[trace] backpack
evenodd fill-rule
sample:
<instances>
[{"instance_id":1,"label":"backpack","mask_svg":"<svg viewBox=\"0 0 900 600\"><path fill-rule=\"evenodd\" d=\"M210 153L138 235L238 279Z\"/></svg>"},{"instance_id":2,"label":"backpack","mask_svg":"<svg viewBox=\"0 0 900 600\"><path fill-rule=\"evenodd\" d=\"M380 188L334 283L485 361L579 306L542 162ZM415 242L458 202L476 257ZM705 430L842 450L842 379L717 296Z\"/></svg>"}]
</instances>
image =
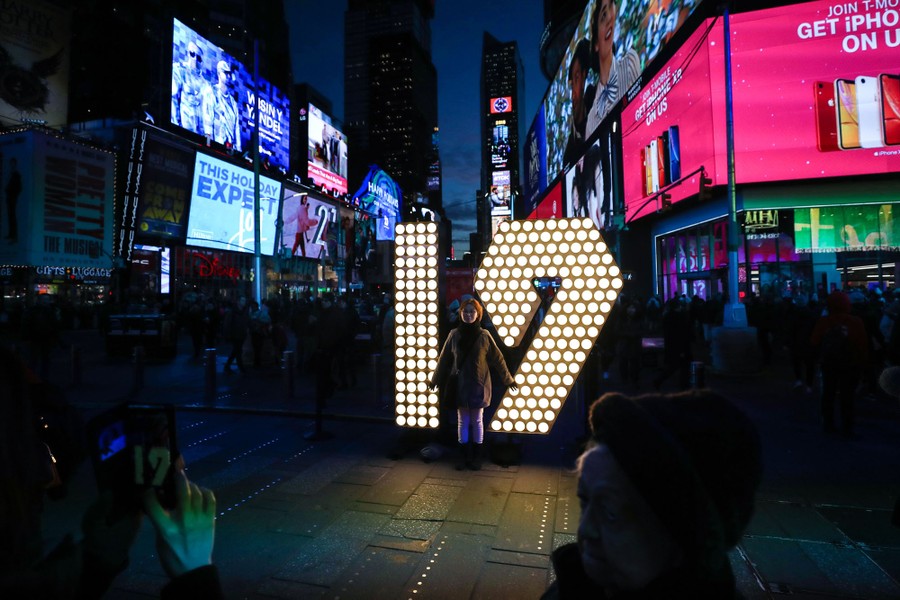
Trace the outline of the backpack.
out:
<instances>
[{"instance_id":1,"label":"backpack","mask_svg":"<svg viewBox=\"0 0 900 600\"><path fill-rule=\"evenodd\" d=\"M820 346L820 361L823 366L830 368L842 368L847 366L852 360L848 326L844 324L838 324L833 326L823 335Z\"/></svg>"}]
</instances>

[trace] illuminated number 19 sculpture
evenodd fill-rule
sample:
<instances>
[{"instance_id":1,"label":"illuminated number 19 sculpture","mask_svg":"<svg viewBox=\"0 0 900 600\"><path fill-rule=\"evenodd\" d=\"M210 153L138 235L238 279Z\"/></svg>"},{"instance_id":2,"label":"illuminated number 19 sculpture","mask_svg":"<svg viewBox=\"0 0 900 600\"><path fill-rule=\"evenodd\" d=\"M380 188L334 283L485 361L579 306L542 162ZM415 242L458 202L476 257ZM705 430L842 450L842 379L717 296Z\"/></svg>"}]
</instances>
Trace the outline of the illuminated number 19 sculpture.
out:
<instances>
[{"instance_id":1,"label":"illuminated number 19 sculpture","mask_svg":"<svg viewBox=\"0 0 900 600\"><path fill-rule=\"evenodd\" d=\"M599 232L589 218L512 221L503 222L476 275L475 287L505 345L518 347L542 301L531 283L536 278L560 278L561 284L515 376L519 390L507 390L489 426L492 431L544 434L549 433L602 328L622 286L621 274ZM396 423L402 426L435 428L439 425L438 396L427 388L435 368L438 354L437 311L437 229L435 223L410 223L397 225L395 273L395 309Z\"/></svg>"}]
</instances>

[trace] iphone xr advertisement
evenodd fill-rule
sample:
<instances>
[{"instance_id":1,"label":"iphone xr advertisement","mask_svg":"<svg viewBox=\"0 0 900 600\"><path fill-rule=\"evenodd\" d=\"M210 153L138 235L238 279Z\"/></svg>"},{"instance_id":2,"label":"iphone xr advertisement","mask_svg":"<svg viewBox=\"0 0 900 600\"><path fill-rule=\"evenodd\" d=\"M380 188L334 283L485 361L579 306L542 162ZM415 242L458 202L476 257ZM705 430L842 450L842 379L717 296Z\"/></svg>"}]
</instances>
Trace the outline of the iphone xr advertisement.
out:
<instances>
[{"instance_id":1,"label":"iphone xr advertisement","mask_svg":"<svg viewBox=\"0 0 900 600\"><path fill-rule=\"evenodd\" d=\"M738 183L885 173L900 170L900 13L895 2L814 2L734 15L731 22L736 169Z\"/></svg>"},{"instance_id":2,"label":"iphone xr advertisement","mask_svg":"<svg viewBox=\"0 0 900 600\"><path fill-rule=\"evenodd\" d=\"M727 183L724 168L720 175L715 162L717 145L714 133L714 114L724 122L724 75L710 75L721 70L710 68L709 46L723 43L721 22L710 30L711 19L702 24L660 71L622 111L623 182L627 221L653 213L662 207L660 200L652 195L703 166L714 183ZM694 173L683 182L666 190L673 203L696 194L699 188L699 173ZM724 151L724 128L722 128L722 147Z\"/></svg>"},{"instance_id":3,"label":"iphone xr advertisement","mask_svg":"<svg viewBox=\"0 0 900 600\"><path fill-rule=\"evenodd\" d=\"M189 215L187 245L250 253L254 252L255 241L253 212L254 202L254 173L210 156L197 153L194 171L191 206ZM260 175L260 227L261 253L265 255L273 254L281 188L281 183Z\"/></svg>"}]
</instances>

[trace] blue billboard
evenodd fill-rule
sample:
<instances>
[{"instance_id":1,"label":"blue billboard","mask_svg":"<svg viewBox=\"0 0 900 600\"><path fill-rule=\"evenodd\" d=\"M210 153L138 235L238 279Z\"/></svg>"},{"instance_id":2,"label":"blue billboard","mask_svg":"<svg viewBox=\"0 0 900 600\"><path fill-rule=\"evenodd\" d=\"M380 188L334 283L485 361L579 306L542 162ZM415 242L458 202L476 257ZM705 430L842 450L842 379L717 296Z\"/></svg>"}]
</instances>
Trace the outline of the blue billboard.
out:
<instances>
[{"instance_id":1,"label":"blue billboard","mask_svg":"<svg viewBox=\"0 0 900 600\"><path fill-rule=\"evenodd\" d=\"M256 124L257 106L259 114L259 152L263 164L286 173L289 165L289 99L279 90L261 77L256 87L252 74L244 65L176 19L173 28L173 56L170 122L228 148L241 152L251 149L252 134Z\"/></svg>"},{"instance_id":2,"label":"blue billboard","mask_svg":"<svg viewBox=\"0 0 900 600\"><path fill-rule=\"evenodd\" d=\"M255 239L253 217L254 193L254 175L251 171L197 152L194 170L191 205L188 222L187 244L193 246L250 253L254 252ZM274 251L276 227L282 183L260 175L260 226L261 254L272 255Z\"/></svg>"},{"instance_id":3,"label":"blue billboard","mask_svg":"<svg viewBox=\"0 0 900 600\"><path fill-rule=\"evenodd\" d=\"M391 177L377 166L372 165L361 186L353 197L353 202L364 210L374 215L376 219L376 240L393 240L395 227L399 217L402 194L400 187Z\"/></svg>"}]
</instances>

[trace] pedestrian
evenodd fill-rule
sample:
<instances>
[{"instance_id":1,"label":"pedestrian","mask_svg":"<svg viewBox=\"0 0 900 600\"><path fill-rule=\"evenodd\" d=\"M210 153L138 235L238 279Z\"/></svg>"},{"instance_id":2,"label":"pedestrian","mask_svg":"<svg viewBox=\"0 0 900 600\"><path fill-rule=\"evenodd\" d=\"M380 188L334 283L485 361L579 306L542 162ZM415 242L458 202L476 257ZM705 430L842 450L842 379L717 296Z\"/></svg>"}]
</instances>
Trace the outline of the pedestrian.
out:
<instances>
[{"instance_id":1,"label":"pedestrian","mask_svg":"<svg viewBox=\"0 0 900 600\"><path fill-rule=\"evenodd\" d=\"M347 321L345 314L335 302L334 293L324 293L321 299L321 309L316 320L316 352L313 360L316 378L316 398L318 403L323 402L332 396L335 390L336 360L341 345L345 340Z\"/></svg>"},{"instance_id":2,"label":"pedestrian","mask_svg":"<svg viewBox=\"0 0 900 600\"><path fill-rule=\"evenodd\" d=\"M619 362L620 380L623 385L629 385L636 391L639 387L639 381L642 358L642 347L644 331L644 321L641 312L641 303L637 301L628 301L625 310L625 315L616 321L616 355Z\"/></svg>"},{"instance_id":3,"label":"pedestrian","mask_svg":"<svg viewBox=\"0 0 900 600\"><path fill-rule=\"evenodd\" d=\"M494 369L500 376L504 385L515 391L517 386L507 367L503 356L490 334L480 326L484 310L477 301L471 298L461 301L459 311L459 324L448 336L438 358L438 364L430 384L432 390L442 385L443 402L454 402L457 408L458 428L457 434L461 458L456 468L461 470L467 467L477 471L481 468L483 452L483 411L490 403L492 392L490 369ZM451 377L457 380L454 390L448 390L448 381Z\"/></svg>"},{"instance_id":4,"label":"pedestrian","mask_svg":"<svg viewBox=\"0 0 900 600\"><path fill-rule=\"evenodd\" d=\"M630 397L615 393L604 394L590 409L591 438L587 449L577 460L578 488L581 510L576 543L563 545L551 554L556 580L543 596L544 600L627 598L654 599L685 598L733 599L739 597L727 552L737 544L752 515L755 493L762 476L761 445L755 425L726 399L709 390L694 390L677 394Z\"/></svg>"},{"instance_id":5,"label":"pedestrian","mask_svg":"<svg viewBox=\"0 0 900 600\"><path fill-rule=\"evenodd\" d=\"M812 391L815 369L815 360L809 341L817 319L814 308L809 305L807 294L799 294L793 298L785 319L786 335L786 340L790 354L795 381L792 388L796 391L803 391L808 394Z\"/></svg>"},{"instance_id":6,"label":"pedestrian","mask_svg":"<svg viewBox=\"0 0 900 600\"><path fill-rule=\"evenodd\" d=\"M250 302L250 308L249 317L250 321L249 328L253 353L254 367L258 368L262 366L263 350L266 339L270 336L271 330L271 318L264 302L261 306L256 300Z\"/></svg>"},{"instance_id":7,"label":"pedestrian","mask_svg":"<svg viewBox=\"0 0 900 600\"><path fill-rule=\"evenodd\" d=\"M662 323L664 346L664 366L661 373L653 380L654 388L658 390L673 373L678 373L678 384L680 389L688 389L690 382L690 365L692 358L693 331L687 311L686 302L679 298L674 297L666 302L663 312Z\"/></svg>"},{"instance_id":8,"label":"pedestrian","mask_svg":"<svg viewBox=\"0 0 900 600\"><path fill-rule=\"evenodd\" d=\"M827 314L818 319L811 335L810 343L819 360L822 380L821 402L822 429L827 433L835 432L834 412L835 400L839 401L842 433L846 437L854 437L854 404L856 389L868 357L868 344L865 327L860 318L850 314L851 304L849 295L837 289L826 298Z\"/></svg>"},{"instance_id":9,"label":"pedestrian","mask_svg":"<svg viewBox=\"0 0 900 600\"><path fill-rule=\"evenodd\" d=\"M249 314L245 299L242 297L231 305L225 317L224 324L224 334L226 341L231 344L231 350L223 368L226 373L231 372L231 364L235 361L241 374L245 372L245 368L243 360L243 347L247 337L250 321Z\"/></svg>"}]
</instances>

